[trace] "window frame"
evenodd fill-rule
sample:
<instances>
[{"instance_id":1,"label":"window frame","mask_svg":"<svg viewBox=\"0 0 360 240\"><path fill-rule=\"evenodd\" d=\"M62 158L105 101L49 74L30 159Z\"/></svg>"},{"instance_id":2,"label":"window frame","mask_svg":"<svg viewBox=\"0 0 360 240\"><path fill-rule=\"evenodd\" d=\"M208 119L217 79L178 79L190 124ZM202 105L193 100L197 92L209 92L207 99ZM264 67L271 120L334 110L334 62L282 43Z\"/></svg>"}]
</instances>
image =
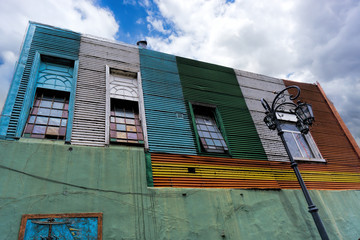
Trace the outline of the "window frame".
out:
<instances>
[{"instance_id":1,"label":"window frame","mask_svg":"<svg viewBox=\"0 0 360 240\"><path fill-rule=\"evenodd\" d=\"M309 148L314 156L314 158L294 157L293 155L293 159L297 161L319 162L326 162L316 144L310 132L310 130L307 134L303 134L299 131L291 130L284 129L281 125L281 130L285 133L292 133L292 136L294 136L293 133L300 134L303 136ZM296 115L291 113L285 112L280 112L282 113L277 113L277 115L276 116L280 123L280 125L285 124L289 124L297 126L296 125L297 119ZM300 149L299 143L297 139L294 137L293 138L296 143L298 149L302 155L303 155ZM290 147L289 150L290 152Z\"/></svg>"},{"instance_id":2,"label":"window frame","mask_svg":"<svg viewBox=\"0 0 360 240\"><path fill-rule=\"evenodd\" d=\"M57 54L50 52L37 50L35 53L34 60L32 65L26 92L24 98L24 103L22 109L20 113L18 126L16 132L16 138L21 138L25 128L29 114L34 103L35 96L37 89L37 78L41 61L41 57L44 56L63 59L75 62L74 63L73 68L73 75L71 89L70 91L63 91L65 92L69 92L69 98L68 119L65 139L65 143L70 143L71 139L73 121L75 101L75 95L78 73L79 62L78 58L67 56L69 55ZM57 89L46 88L45 89L55 90Z\"/></svg>"},{"instance_id":3,"label":"window frame","mask_svg":"<svg viewBox=\"0 0 360 240\"><path fill-rule=\"evenodd\" d=\"M116 99L137 102L138 106L138 110L139 118L141 124L144 144L128 143L132 145L137 145L145 147L145 149L149 149L148 139L147 132L147 126L146 122L144 104L142 84L141 76L141 72L135 72L126 70L122 70L116 67L112 67L106 64L106 110L105 133L105 144L110 146L110 126L111 104L111 99ZM111 83L112 75L122 75L136 79L137 83L138 101L134 100L126 99L119 97L111 97Z\"/></svg>"},{"instance_id":4,"label":"window frame","mask_svg":"<svg viewBox=\"0 0 360 240\"><path fill-rule=\"evenodd\" d=\"M232 156L227 136L223 123L219 110L216 105L202 103L196 102L188 101L188 105L190 113L192 126L194 132L197 151L198 153L203 154L209 155L226 156ZM224 152L210 152L206 151L202 144L200 140L200 136L198 132L197 127L195 114L194 107L192 106L197 106L206 108L211 109L215 122L227 146L227 150L224 150Z\"/></svg>"},{"instance_id":5,"label":"window frame","mask_svg":"<svg viewBox=\"0 0 360 240\"><path fill-rule=\"evenodd\" d=\"M67 135L67 131L69 124L69 111L70 101L69 103L70 93L66 91L55 90L44 88L38 88L37 87L32 106L29 111L21 137L32 139L41 139L62 141L66 141ZM59 132L61 128L65 128L65 135L46 134L46 132L43 134L35 134L36 135L44 135L44 138L40 138L29 136L25 136L26 132L28 124L33 125L33 129L35 126L45 126L47 130L50 127L59 127ZM52 103L59 102L54 100L59 97L64 99L62 109L58 108L54 108L53 106L47 107L41 107L41 102L43 101L44 95L49 95L44 98L48 103L48 96L52 96ZM39 114L38 112L34 113L34 108L41 109L48 109L50 113L53 110L57 111L61 111L61 116L55 116L47 115ZM38 117L43 117L48 118L47 123L42 123L30 122L30 118L35 116L36 121ZM51 118L56 119L60 119L59 125L50 124ZM38 106L34 106L38 100L40 102ZM66 119L65 127L62 124L62 122ZM31 134L34 134L32 129ZM65 108L67 103L67 110ZM59 137L63 136L63 138Z\"/></svg>"}]
</instances>

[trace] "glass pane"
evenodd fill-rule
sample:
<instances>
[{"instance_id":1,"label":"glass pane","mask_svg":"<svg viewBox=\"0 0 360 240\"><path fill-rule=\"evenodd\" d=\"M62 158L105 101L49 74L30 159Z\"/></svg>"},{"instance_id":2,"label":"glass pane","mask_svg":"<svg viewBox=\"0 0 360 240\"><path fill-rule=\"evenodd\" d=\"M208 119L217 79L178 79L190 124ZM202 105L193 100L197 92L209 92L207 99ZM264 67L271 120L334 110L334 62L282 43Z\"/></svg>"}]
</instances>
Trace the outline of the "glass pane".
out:
<instances>
[{"instance_id":1,"label":"glass pane","mask_svg":"<svg viewBox=\"0 0 360 240\"><path fill-rule=\"evenodd\" d=\"M52 101L50 101L42 100L40 104L40 107L43 107L50 108L52 104Z\"/></svg>"},{"instance_id":2,"label":"glass pane","mask_svg":"<svg viewBox=\"0 0 360 240\"><path fill-rule=\"evenodd\" d=\"M134 118L135 117L133 112L130 110L126 110L126 117L129 118Z\"/></svg>"},{"instance_id":3,"label":"glass pane","mask_svg":"<svg viewBox=\"0 0 360 240\"><path fill-rule=\"evenodd\" d=\"M126 131L131 132L136 132L136 127L134 126L126 126Z\"/></svg>"},{"instance_id":4,"label":"glass pane","mask_svg":"<svg viewBox=\"0 0 360 240\"><path fill-rule=\"evenodd\" d=\"M204 137L210 138L211 137L209 132L203 132Z\"/></svg>"},{"instance_id":5,"label":"glass pane","mask_svg":"<svg viewBox=\"0 0 360 240\"><path fill-rule=\"evenodd\" d=\"M64 103L56 102L53 103L53 108L59 109L63 109Z\"/></svg>"},{"instance_id":6,"label":"glass pane","mask_svg":"<svg viewBox=\"0 0 360 240\"><path fill-rule=\"evenodd\" d=\"M112 123L115 123L115 117L111 117L110 120Z\"/></svg>"},{"instance_id":7,"label":"glass pane","mask_svg":"<svg viewBox=\"0 0 360 240\"><path fill-rule=\"evenodd\" d=\"M40 100L36 100L34 104L34 106L39 106L40 102Z\"/></svg>"},{"instance_id":8,"label":"glass pane","mask_svg":"<svg viewBox=\"0 0 360 240\"><path fill-rule=\"evenodd\" d=\"M60 125L60 120L61 122L60 118L50 118L49 123L49 125L58 126Z\"/></svg>"},{"instance_id":9,"label":"glass pane","mask_svg":"<svg viewBox=\"0 0 360 240\"><path fill-rule=\"evenodd\" d=\"M213 132L216 131L214 127L215 126L207 126L209 131Z\"/></svg>"},{"instance_id":10,"label":"glass pane","mask_svg":"<svg viewBox=\"0 0 360 240\"><path fill-rule=\"evenodd\" d=\"M59 131L59 127L48 127L46 131L46 134L49 135L58 135Z\"/></svg>"},{"instance_id":11,"label":"glass pane","mask_svg":"<svg viewBox=\"0 0 360 240\"><path fill-rule=\"evenodd\" d=\"M123 118L116 118L116 123L123 123L124 124L125 123L125 119Z\"/></svg>"},{"instance_id":12,"label":"glass pane","mask_svg":"<svg viewBox=\"0 0 360 240\"><path fill-rule=\"evenodd\" d=\"M211 137L215 139L218 139L218 134L214 132L210 132Z\"/></svg>"},{"instance_id":13,"label":"glass pane","mask_svg":"<svg viewBox=\"0 0 360 240\"><path fill-rule=\"evenodd\" d=\"M205 119L204 120L205 124L208 125L213 125L213 121L212 123L211 119L207 119L209 118Z\"/></svg>"},{"instance_id":14,"label":"glass pane","mask_svg":"<svg viewBox=\"0 0 360 240\"><path fill-rule=\"evenodd\" d=\"M112 138L116 138L117 134L116 136L116 131L110 131L110 137Z\"/></svg>"},{"instance_id":15,"label":"glass pane","mask_svg":"<svg viewBox=\"0 0 360 240\"><path fill-rule=\"evenodd\" d=\"M59 136L65 136L66 132L66 127L60 127L59 132Z\"/></svg>"},{"instance_id":16,"label":"glass pane","mask_svg":"<svg viewBox=\"0 0 360 240\"><path fill-rule=\"evenodd\" d=\"M31 133L34 125L30 124L27 124L25 129L24 132L25 133Z\"/></svg>"},{"instance_id":17,"label":"glass pane","mask_svg":"<svg viewBox=\"0 0 360 240\"><path fill-rule=\"evenodd\" d=\"M61 126L66 126L67 124L67 120L66 119L62 119L61 124Z\"/></svg>"},{"instance_id":18,"label":"glass pane","mask_svg":"<svg viewBox=\"0 0 360 240\"><path fill-rule=\"evenodd\" d=\"M42 117L38 116L36 119L36 124L42 124L47 125L48 121L48 117Z\"/></svg>"},{"instance_id":19,"label":"glass pane","mask_svg":"<svg viewBox=\"0 0 360 240\"><path fill-rule=\"evenodd\" d=\"M132 119L126 119L126 124L128 124L135 125L135 121Z\"/></svg>"},{"instance_id":20,"label":"glass pane","mask_svg":"<svg viewBox=\"0 0 360 240\"><path fill-rule=\"evenodd\" d=\"M206 125L198 125L198 126L200 129L201 130L207 131L207 129Z\"/></svg>"},{"instance_id":21,"label":"glass pane","mask_svg":"<svg viewBox=\"0 0 360 240\"><path fill-rule=\"evenodd\" d=\"M281 126L283 130L287 130L294 131L300 132L299 131L295 124L289 123L283 123L285 122L281 123Z\"/></svg>"},{"instance_id":22,"label":"glass pane","mask_svg":"<svg viewBox=\"0 0 360 240\"><path fill-rule=\"evenodd\" d=\"M303 155L303 157L308 158L314 158L314 156L306 140L302 134L298 133L296 134L294 133L295 138L297 141L300 148L300 150Z\"/></svg>"},{"instance_id":23,"label":"glass pane","mask_svg":"<svg viewBox=\"0 0 360 240\"><path fill-rule=\"evenodd\" d=\"M137 134L135 133L128 133L128 139L131 139L136 140L137 138Z\"/></svg>"},{"instance_id":24,"label":"glass pane","mask_svg":"<svg viewBox=\"0 0 360 240\"><path fill-rule=\"evenodd\" d=\"M213 140L211 139L206 138L205 140L208 145L214 145Z\"/></svg>"},{"instance_id":25,"label":"glass pane","mask_svg":"<svg viewBox=\"0 0 360 240\"><path fill-rule=\"evenodd\" d=\"M136 126L136 130L139 134L140 132L141 134L142 130L141 126Z\"/></svg>"},{"instance_id":26,"label":"glass pane","mask_svg":"<svg viewBox=\"0 0 360 240\"><path fill-rule=\"evenodd\" d=\"M116 130L122 131L126 131L126 126L123 124L116 124Z\"/></svg>"},{"instance_id":27,"label":"glass pane","mask_svg":"<svg viewBox=\"0 0 360 240\"><path fill-rule=\"evenodd\" d=\"M119 116L124 117L125 115L125 113L121 110L117 109L115 113L116 116Z\"/></svg>"},{"instance_id":28,"label":"glass pane","mask_svg":"<svg viewBox=\"0 0 360 240\"><path fill-rule=\"evenodd\" d=\"M56 110L52 109L50 113L51 116L58 117L62 117L62 115L63 111L61 110Z\"/></svg>"},{"instance_id":29,"label":"glass pane","mask_svg":"<svg viewBox=\"0 0 360 240\"><path fill-rule=\"evenodd\" d=\"M45 134L46 128L46 126L39 126L35 125L33 129L33 133L44 134Z\"/></svg>"},{"instance_id":30,"label":"glass pane","mask_svg":"<svg viewBox=\"0 0 360 240\"><path fill-rule=\"evenodd\" d=\"M214 145L217 146L222 146L221 141L217 140L212 140L214 141Z\"/></svg>"},{"instance_id":31,"label":"glass pane","mask_svg":"<svg viewBox=\"0 0 360 240\"><path fill-rule=\"evenodd\" d=\"M39 108L38 111L39 112L36 114L41 115L47 116L50 115L50 109L44 108Z\"/></svg>"},{"instance_id":32,"label":"glass pane","mask_svg":"<svg viewBox=\"0 0 360 240\"><path fill-rule=\"evenodd\" d=\"M126 139L127 137L126 136L126 132L117 132L117 138L119 138Z\"/></svg>"},{"instance_id":33,"label":"glass pane","mask_svg":"<svg viewBox=\"0 0 360 240\"><path fill-rule=\"evenodd\" d=\"M63 111L62 114L62 118L68 118L68 111Z\"/></svg>"},{"instance_id":34,"label":"glass pane","mask_svg":"<svg viewBox=\"0 0 360 240\"><path fill-rule=\"evenodd\" d=\"M288 132L284 132L284 137L290 151L293 157L302 157L301 153L296 143L292 133Z\"/></svg>"},{"instance_id":35,"label":"glass pane","mask_svg":"<svg viewBox=\"0 0 360 240\"><path fill-rule=\"evenodd\" d=\"M28 123L29 122L30 123L34 123L35 121L35 116L30 116Z\"/></svg>"}]
</instances>

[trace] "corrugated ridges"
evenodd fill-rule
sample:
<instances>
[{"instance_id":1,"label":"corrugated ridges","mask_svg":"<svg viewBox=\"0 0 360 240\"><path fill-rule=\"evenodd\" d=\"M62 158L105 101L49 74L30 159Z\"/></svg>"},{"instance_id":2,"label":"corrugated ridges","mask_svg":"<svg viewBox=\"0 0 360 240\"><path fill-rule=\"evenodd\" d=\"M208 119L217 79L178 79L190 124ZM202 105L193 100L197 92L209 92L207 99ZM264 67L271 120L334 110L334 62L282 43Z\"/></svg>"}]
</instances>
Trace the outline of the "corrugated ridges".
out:
<instances>
[{"instance_id":1,"label":"corrugated ridges","mask_svg":"<svg viewBox=\"0 0 360 240\"><path fill-rule=\"evenodd\" d=\"M228 139L230 149L233 157L237 158L248 159L267 160L267 158L255 128L254 124L235 76L233 69L211 64L183 58L176 57L182 86L185 99L189 101L216 105L221 115Z\"/></svg>"},{"instance_id":2,"label":"corrugated ridges","mask_svg":"<svg viewBox=\"0 0 360 240\"><path fill-rule=\"evenodd\" d=\"M79 67L75 103L73 129L71 139L72 144L95 146L105 146L106 101L106 64L111 68L128 71L136 73L139 72L139 56L137 48L125 46L120 44L113 43L82 36L81 40L79 58Z\"/></svg>"},{"instance_id":3,"label":"corrugated ridges","mask_svg":"<svg viewBox=\"0 0 360 240\"><path fill-rule=\"evenodd\" d=\"M72 58L77 58L79 52L80 38L80 34L72 32L59 29L44 27L40 26L36 26L27 61L22 76L14 105L10 119L9 126L7 132L7 136L11 137L15 137L18 125L20 114L24 101L25 94L27 90L30 74L36 51L65 56Z\"/></svg>"},{"instance_id":4,"label":"corrugated ridges","mask_svg":"<svg viewBox=\"0 0 360 240\"><path fill-rule=\"evenodd\" d=\"M300 99L312 105L315 117L315 121L310 131L323 157L326 161L326 164L318 164L300 163L299 168L301 171L306 170L318 170L339 172L360 173L360 160L337 120L317 86L312 84L307 84L284 80L285 86L298 85L301 89ZM349 189L348 183L338 183L338 189ZM352 189L359 189L360 187L355 184ZM320 183L317 187L321 188Z\"/></svg>"},{"instance_id":5,"label":"corrugated ridges","mask_svg":"<svg viewBox=\"0 0 360 240\"><path fill-rule=\"evenodd\" d=\"M150 152L160 152L195 155L196 151L194 143L194 139L189 122L189 118L187 114L175 58L174 56L145 49L139 49L140 55L141 72L146 118L148 129L148 134L149 148Z\"/></svg>"},{"instance_id":6,"label":"corrugated ridges","mask_svg":"<svg viewBox=\"0 0 360 240\"><path fill-rule=\"evenodd\" d=\"M274 92L279 91L285 88L285 86L282 80L244 71L239 70L235 70L236 76L246 102L255 125L257 131L265 151L269 160L282 161L289 161L286 151L282 142L276 131L271 131L265 124L263 120L265 116L265 111L259 99L263 98L271 103L275 96Z\"/></svg>"},{"instance_id":7,"label":"corrugated ridges","mask_svg":"<svg viewBox=\"0 0 360 240\"><path fill-rule=\"evenodd\" d=\"M289 163L285 162L250 160L242 159L201 156L190 156L170 154L161 154L151 153L154 187L205 187L228 188L247 188L270 189L300 189L299 184L293 171ZM306 184L309 189L322 189L327 190L350 189L360 189L360 173L354 169L347 168L337 169L328 168L323 164L315 164L318 168L310 168L308 163L306 168L302 169L301 173ZM194 172L189 172L188 168L193 168Z\"/></svg>"}]
</instances>

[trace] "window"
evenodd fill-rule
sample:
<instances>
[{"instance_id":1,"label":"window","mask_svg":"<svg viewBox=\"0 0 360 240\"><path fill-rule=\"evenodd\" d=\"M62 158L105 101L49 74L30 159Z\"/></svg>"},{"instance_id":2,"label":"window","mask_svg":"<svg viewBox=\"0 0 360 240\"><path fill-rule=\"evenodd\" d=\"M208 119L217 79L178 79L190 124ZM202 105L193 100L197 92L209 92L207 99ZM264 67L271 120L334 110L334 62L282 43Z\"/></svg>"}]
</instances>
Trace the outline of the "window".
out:
<instances>
[{"instance_id":1,"label":"window","mask_svg":"<svg viewBox=\"0 0 360 240\"><path fill-rule=\"evenodd\" d=\"M67 122L68 118L69 94L65 92L50 90L41 89L39 88L36 93L33 106L28 117L26 125L24 130L23 137L58 139L65 139Z\"/></svg>"},{"instance_id":2,"label":"window","mask_svg":"<svg viewBox=\"0 0 360 240\"><path fill-rule=\"evenodd\" d=\"M312 137L309 133L305 135L300 132L296 126L296 124L292 122L286 122L282 121L281 126L284 133L284 137L290 151L292 155L295 160L301 160L322 161L326 161L322 157L315 143L312 138Z\"/></svg>"},{"instance_id":3,"label":"window","mask_svg":"<svg viewBox=\"0 0 360 240\"><path fill-rule=\"evenodd\" d=\"M217 108L198 105L192 105L192 108L194 116L194 120L196 127L196 132L200 141L201 148L204 152L213 153L224 153L228 152L228 148L226 142L222 133L220 130L219 126L221 126L221 121L215 109Z\"/></svg>"},{"instance_id":4,"label":"window","mask_svg":"<svg viewBox=\"0 0 360 240\"><path fill-rule=\"evenodd\" d=\"M144 144L144 140L143 133L139 117L138 102L129 101L116 99L111 99L110 125L110 142L126 143L139 144Z\"/></svg>"}]
</instances>

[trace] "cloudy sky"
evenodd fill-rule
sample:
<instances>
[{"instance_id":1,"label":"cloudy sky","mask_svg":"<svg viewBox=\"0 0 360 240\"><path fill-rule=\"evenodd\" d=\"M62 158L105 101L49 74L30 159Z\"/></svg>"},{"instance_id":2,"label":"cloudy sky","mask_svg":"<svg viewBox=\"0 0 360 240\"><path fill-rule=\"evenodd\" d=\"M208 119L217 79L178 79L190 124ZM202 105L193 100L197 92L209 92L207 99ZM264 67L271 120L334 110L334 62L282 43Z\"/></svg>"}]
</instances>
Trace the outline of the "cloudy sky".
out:
<instances>
[{"instance_id":1,"label":"cloudy sky","mask_svg":"<svg viewBox=\"0 0 360 240\"><path fill-rule=\"evenodd\" d=\"M2 108L10 83L26 28L29 20L65 28L86 34L90 34L131 44L135 44L137 40L146 39L151 49L214 63L239 69L292 80L312 83L319 82L340 113L346 124L360 145L360 53L360 2L356 0L295 0L291 1L275 0L268 1L258 0L247 1L243 0L187 0L183 1L175 0L48 0L0 0L0 109Z\"/></svg>"}]
</instances>

